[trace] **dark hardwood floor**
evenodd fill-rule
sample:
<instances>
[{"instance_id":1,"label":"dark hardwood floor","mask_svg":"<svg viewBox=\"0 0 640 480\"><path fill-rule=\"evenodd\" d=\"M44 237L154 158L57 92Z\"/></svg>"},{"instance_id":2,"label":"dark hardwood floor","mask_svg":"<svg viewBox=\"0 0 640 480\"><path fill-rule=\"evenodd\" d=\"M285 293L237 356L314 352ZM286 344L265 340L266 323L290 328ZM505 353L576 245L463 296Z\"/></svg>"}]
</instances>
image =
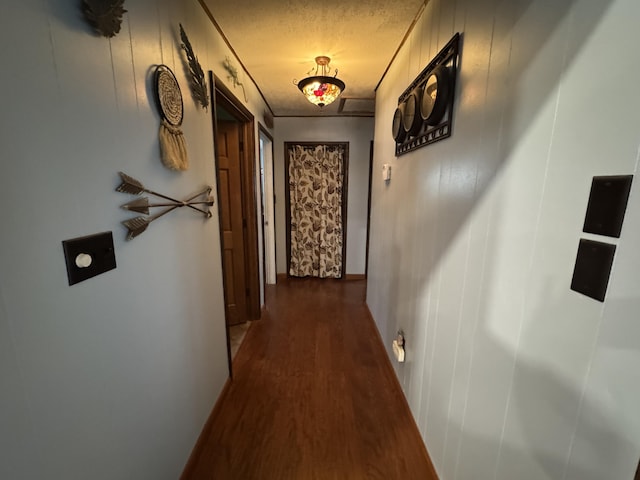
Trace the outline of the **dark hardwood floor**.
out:
<instances>
[{"instance_id":1,"label":"dark hardwood floor","mask_svg":"<svg viewBox=\"0 0 640 480\"><path fill-rule=\"evenodd\" d=\"M267 290L267 315L252 325L233 363L233 378L223 394L183 475L183 480L346 480L373 479L396 480L432 480L437 478L364 302L365 281L302 279L289 279Z\"/></svg>"}]
</instances>

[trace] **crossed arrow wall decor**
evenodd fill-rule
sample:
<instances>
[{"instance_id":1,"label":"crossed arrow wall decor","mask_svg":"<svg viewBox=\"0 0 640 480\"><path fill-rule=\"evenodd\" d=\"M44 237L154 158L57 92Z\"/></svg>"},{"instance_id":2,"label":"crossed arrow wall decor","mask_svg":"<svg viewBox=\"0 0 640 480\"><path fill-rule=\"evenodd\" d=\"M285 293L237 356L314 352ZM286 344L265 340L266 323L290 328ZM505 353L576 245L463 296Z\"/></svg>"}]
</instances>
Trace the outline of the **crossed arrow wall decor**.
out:
<instances>
[{"instance_id":1,"label":"crossed arrow wall decor","mask_svg":"<svg viewBox=\"0 0 640 480\"><path fill-rule=\"evenodd\" d=\"M135 195L139 195L143 193L147 193L163 199L169 202L157 203L150 203L148 197L143 197L136 199L121 206L124 209L145 215L149 215L151 208L168 207L158 213L149 217L139 216L123 221L123 225L127 228L128 232L126 239L130 240L136 237L145 231L148 227L150 223L164 215L178 208L187 207L204 215L206 219L211 218L212 214L209 209L214 203L213 197L209 196L213 187L207 186L201 191L184 200L178 200L145 188L141 182L119 171L122 182L115 190L119 192ZM201 196L205 196L205 200L193 201Z\"/></svg>"}]
</instances>

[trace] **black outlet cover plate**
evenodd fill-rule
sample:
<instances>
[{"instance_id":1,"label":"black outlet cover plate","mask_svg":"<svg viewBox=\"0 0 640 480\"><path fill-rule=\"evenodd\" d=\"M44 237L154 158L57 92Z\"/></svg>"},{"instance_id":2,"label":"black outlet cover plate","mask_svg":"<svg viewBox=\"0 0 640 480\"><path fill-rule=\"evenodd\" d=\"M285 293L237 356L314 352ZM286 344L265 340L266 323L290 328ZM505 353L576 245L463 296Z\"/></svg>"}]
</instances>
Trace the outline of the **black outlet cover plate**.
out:
<instances>
[{"instance_id":1,"label":"black outlet cover plate","mask_svg":"<svg viewBox=\"0 0 640 480\"><path fill-rule=\"evenodd\" d=\"M109 231L87 236L62 241L65 256L69 285L73 285L105 272L116 268L116 263L112 232ZM76 265L76 257L82 253L90 255L92 260L90 265L85 268L81 268Z\"/></svg>"},{"instance_id":2,"label":"black outlet cover plate","mask_svg":"<svg viewBox=\"0 0 640 480\"><path fill-rule=\"evenodd\" d=\"M633 175L619 175L617 176L599 176L593 177L592 184L583 228L584 232L619 238L630 192Z\"/></svg>"},{"instance_id":3,"label":"black outlet cover plate","mask_svg":"<svg viewBox=\"0 0 640 480\"><path fill-rule=\"evenodd\" d=\"M602 302L604 301L605 297L616 247L615 245L584 239L580 239L576 261L571 284L571 289Z\"/></svg>"}]
</instances>

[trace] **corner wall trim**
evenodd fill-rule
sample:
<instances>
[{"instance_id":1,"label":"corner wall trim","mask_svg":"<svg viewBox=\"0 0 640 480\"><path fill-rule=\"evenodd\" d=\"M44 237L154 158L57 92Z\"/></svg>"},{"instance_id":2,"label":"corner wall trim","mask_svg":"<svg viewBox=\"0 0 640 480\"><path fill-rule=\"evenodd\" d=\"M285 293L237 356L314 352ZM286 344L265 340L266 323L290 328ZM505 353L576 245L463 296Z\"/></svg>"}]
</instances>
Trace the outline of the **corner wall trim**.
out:
<instances>
[{"instance_id":1,"label":"corner wall trim","mask_svg":"<svg viewBox=\"0 0 640 480\"><path fill-rule=\"evenodd\" d=\"M391 377L393 382L395 382L397 388L400 393L401 400L408 415L413 421L416 431L419 432L418 427L403 390L397 375L394 369L386 347L382 338L380 332L370 311L368 304L365 301L366 314L374 329L381 348L385 353L385 358L389 377ZM438 479L438 476L430 456L423 438L421 442L424 454L431 468L433 478Z\"/></svg>"},{"instance_id":2,"label":"corner wall trim","mask_svg":"<svg viewBox=\"0 0 640 480\"><path fill-rule=\"evenodd\" d=\"M207 440L213 424L214 419L217 417L222 404L231 386L231 378L228 377L217 400L210 414L205 423L192 451L181 475L179 480L186 480L193 477L193 470L195 467Z\"/></svg>"},{"instance_id":3,"label":"corner wall trim","mask_svg":"<svg viewBox=\"0 0 640 480\"><path fill-rule=\"evenodd\" d=\"M350 281L360 280L364 280L366 279L366 275L364 274L346 274L344 278L345 280Z\"/></svg>"},{"instance_id":4,"label":"corner wall trim","mask_svg":"<svg viewBox=\"0 0 640 480\"><path fill-rule=\"evenodd\" d=\"M363 280L367 279L366 274L345 274L343 278L344 280L348 280L352 281L357 280ZM286 273L277 273L276 276L276 281L278 282L282 282L286 281L289 277Z\"/></svg>"}]
</instances>

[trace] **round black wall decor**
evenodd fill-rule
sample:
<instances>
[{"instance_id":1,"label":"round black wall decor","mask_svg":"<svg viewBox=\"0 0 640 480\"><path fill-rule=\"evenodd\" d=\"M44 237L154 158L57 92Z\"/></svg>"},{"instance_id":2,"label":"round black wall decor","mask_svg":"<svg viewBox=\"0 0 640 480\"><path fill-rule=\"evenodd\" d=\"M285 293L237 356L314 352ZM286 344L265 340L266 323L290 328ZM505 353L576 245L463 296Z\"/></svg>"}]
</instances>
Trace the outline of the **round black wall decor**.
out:
<instances>
[{"instance_id":1,"label":"round black wall decor","mask_svg":"<svg viewBox=\"0 0 640 480\"><path fill-rule=\"evenodd\" d=\"M403 119L403 126L406 133L411 136L415 136L420 130L422 126L422 119L420 114L419 99L419 91L414 92L405 100L404 105L405 105Z\"/></svg>"},{"instance_id":2,"label":"round black wall decor","mask_svg":"<svg viewBox=\"0 0 640 480\"><path fill-rule=\"evenodd\" d=\"M401 142L404 140L406 133L403 126L403 116L404 104L395 109L392 126L392 133L393 137L396 142Z\"/></svg>"},{"instance_id":3,"label":"round black wall decor","mask_svg":"<svg viewBox=\"0 0 640 480\"><path fill-rule=\"evenodd\" d=\"M437 125L444 114L447 107L450 90L450 81L447 68L443 66L438 66L428 77L423 90L420 106L420 111L422 119L429 125Z\"/></svg>"}]
</instances>

